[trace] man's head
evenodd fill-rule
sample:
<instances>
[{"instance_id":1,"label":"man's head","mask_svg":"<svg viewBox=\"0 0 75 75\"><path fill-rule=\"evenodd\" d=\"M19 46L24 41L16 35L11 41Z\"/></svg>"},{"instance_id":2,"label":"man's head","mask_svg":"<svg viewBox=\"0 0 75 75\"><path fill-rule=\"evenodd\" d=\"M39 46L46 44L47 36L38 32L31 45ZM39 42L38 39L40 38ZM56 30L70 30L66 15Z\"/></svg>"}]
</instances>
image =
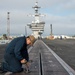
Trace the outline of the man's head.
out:
<instances>
[{"instance_id":1,"label":"man's head","mask_svg":"<svg viewBox=\"0 0 75 75\"><path fill-rule=\"evenodd\" d=\"M26 40L28 46L29 45L33 45L35 41L35 37L33 35L29 35L31 36L28 36Z\"/></svg>"}]
</instances>

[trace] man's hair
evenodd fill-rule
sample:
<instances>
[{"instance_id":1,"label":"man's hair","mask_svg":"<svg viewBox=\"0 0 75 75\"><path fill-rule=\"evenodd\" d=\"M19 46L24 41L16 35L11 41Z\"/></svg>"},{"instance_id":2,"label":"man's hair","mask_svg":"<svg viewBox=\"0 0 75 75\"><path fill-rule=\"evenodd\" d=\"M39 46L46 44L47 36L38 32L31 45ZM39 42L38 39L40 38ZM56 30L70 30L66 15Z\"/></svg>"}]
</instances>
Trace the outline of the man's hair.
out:
<instances>
[{"instance_id":1,"label":"man's hair","mask_svg":"<svg viewBox=\"0 0 75 75\"><path fill-rule=\"evenodd\" d=\"M25 37L28 38L29 38L29 36Z\"/></svg>"},{"instance_id":2,"label":"man's hair","mask_svg":"<svg viewBox=\"0 0 75 75\"><path fill-rule=\"evenodd\" d=\"M29 38L31 40L32 44L35 42L35 37L33 35L30 35L26 37Z\"/></svg>"}]
</instances>

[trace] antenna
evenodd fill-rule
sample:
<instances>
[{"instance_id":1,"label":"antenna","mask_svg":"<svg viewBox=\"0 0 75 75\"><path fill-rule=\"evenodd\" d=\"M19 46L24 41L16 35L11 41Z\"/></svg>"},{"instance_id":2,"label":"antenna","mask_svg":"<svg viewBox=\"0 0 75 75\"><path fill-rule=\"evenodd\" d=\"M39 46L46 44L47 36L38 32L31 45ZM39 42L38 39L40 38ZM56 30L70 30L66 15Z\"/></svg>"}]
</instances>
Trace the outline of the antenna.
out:
<instances>
[{"instance_id":1,"label":"antenna","mask_svg":"<svg viewBox=\"0 0 75 75\"><path fill-rule=\"evenodd\" d=\"M51 31L50 35L52 36L53 35L52 32L52 24L50 24Z\"/></svg>"},{"instance_id":2,"label":"antenna","mask_svg":"<svg viewBox=\"0 0 75 75\"><path fill-rule=\"evenodd\" d=\"M35 1L38 2L38 0Z\"/></svg>"},{"instance_id":3,"label":"antenna","mask_svg":"<svg viewBox=\"0 0 75 75\"><path fill-rule=\"evenodd\" d=\"M50 24L50 31L51 29L50 34L50 38L49 39L53 40L54 38L52 28L52 24Z\"/></svg>"},{"instance_id":4,"label":"antenna","mask_svg":"<svg viewBox=\"0 0 75 75\"><path fill-rule=\"evenodd\" d=\"M27 38L27 29L25 25L25 35Z\"/></svg>"},{"instance_id":5,"label":"antenna","mask_svg":"<svg viewBox=\"0 0 75 75\"><path fill-rule=\"evenodd\" d=\"M10 13L11 12L7 12L7 37L9 41L10 35L10 15L9 17Z\"/></svg>"}]
</instances>

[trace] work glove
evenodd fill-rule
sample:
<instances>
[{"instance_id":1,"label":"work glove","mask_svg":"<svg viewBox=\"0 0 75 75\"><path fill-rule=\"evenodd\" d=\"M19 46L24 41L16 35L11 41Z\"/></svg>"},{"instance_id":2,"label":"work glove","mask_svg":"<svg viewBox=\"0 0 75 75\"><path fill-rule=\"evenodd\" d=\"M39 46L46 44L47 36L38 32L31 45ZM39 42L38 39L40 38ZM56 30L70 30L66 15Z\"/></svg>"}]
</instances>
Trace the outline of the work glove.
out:
<instances>
[{"instance_id":1,"label":"work glove","mask_svg":"<svg viewBox=\"0 0 75 75\"><path fill-rule=\"evenodd\" d=\"M25 66L24 71L26 73L30 73L29 66L30 68L30 63L28 61L25 65L24 63Z\"/></svg>"}]
</instances>

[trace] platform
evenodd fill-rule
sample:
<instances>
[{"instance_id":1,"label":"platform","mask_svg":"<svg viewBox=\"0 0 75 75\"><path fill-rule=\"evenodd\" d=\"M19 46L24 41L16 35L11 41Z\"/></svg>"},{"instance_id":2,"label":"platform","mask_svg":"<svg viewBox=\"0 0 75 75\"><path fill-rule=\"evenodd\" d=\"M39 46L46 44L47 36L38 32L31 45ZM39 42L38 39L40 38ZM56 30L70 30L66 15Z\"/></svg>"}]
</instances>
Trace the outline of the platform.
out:
<instances>
[{"instance_id":1,"label":"platform","mask_svg":"<svg viewBox=\"0 0 75 75\"><path fill-rule=\"evenodd\" d=\"M28 73L23 73L25 72L12 74L10 75L75 75L75 74L74 70L73 72L71 68L70 70L64 67L65 65L66 67L65 63L63 67L63 64L60 62L64 62L62 61L57 57L55 53L53 55L52 49L50 52L50 48L47 47L45 43L44 44L42 40L37 40L32 48L29 49L29 54L30 60L32 60L33 61L30 66L30 71L32 72ZM5 73L4 75L6 75Z\"/></svg>"}]
</instances>

